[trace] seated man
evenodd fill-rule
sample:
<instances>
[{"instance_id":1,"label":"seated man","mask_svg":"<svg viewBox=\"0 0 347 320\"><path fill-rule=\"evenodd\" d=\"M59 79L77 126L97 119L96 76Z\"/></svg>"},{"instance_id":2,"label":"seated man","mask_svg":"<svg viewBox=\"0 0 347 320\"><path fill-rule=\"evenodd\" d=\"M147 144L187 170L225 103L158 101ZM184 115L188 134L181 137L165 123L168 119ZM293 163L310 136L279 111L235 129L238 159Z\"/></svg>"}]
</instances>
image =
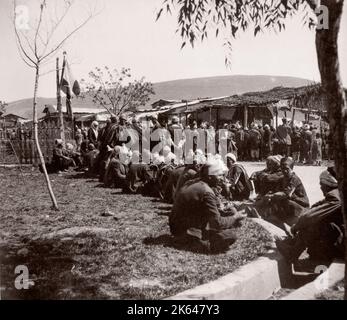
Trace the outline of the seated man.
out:
<instances>
[{"instance_id":1,"label":"seated man","mask_svg":"<svg viewBox=\"0 0 347 320\"><path fill-rule=\"evenodd\" d=\"M200 178L190 181L183 185L176 195L171 213L169 217L169 224L171 233L175 236L187 236L191 229L198 229L199 237L200 240L208 240L209 246L211 252L219 252L227 250L229 246L236 240L236 236L232 228L240 220L245 217L241 214L237 213L232 216L222 217L218 209L218 200L212 188L216 187L224 179L224 165L222 161L212 161L205 164L201 169Z\"/></svg>"},{"instance_id":2,"label":"seated man","mask_svg":"<svg viewBox=\"0 0 347 320\"><path fill-rule=\"evenodd\" d=\"M53 150L52 166L54 170L59 172L61 171L65 171L71 166L77 166L72 158L68 156L68 154L67 150L63 147L63 141L60 139L56 139L55 142L55 146Z\"/></svg>"},{"instance_id":3,"label":"seated man","mask_svg":"<svg viewBox=\"0 0 347 320\"><path fill-rule=\"evenodd\" d=\"M128 172L127 156L124 152L120 146L116 146L113 151L111 157L110 161L107 166L104 178L104 185L107 187L113 187L118 188L127 189L127 185L126 176Z\"/></svg>"},{"instance_id":4,"label":"seated man","mask_svg":"<svg viewBox=\"0 0 347 320\"><path fill-rule=\"evenodd\" d=\"M66 150L68 157L72 158L75 164L80 168L82 167L82 162L81 153L76 151L74 145L70 143L66 143Z\"/></svg>"},{"instance_id":5,"label":"seated man","mask_svg":"<svg viewBox=\"0 0 347 320\"><path fill-rule=\"evenodd\" d=\"M242 165L237 163L236 160L237 160L235 155L229 152L226 156L227 166L229 170L226 176L226 178L230 184L230 190L231 196L233 201L239 201L248 200L253 187L246 171Z\"/></svg>"},{"instance_id":6,"label":"seated man","mask_svg":"<svg viewBox=\"0 0 347 320\"><path fill-rule=\"evenodd\" d=\"M91 142L88 146L88 152L85 153L83 157L83 162L85 166L86 166L88 170L88 174L92 175L97 173L96 163L99 152Z\"/></svg>"},{"instance_id":7,"label":"seated man","mask_svg":"<svg viewBox=\"0 0 347 320\"><path fill-rule=\"evenodd\" d=\"M265 218L279 227L284 228L284 223L291 225L295 224L305 208L309 207L309 201L304 187L299 177L293 172L294 163L293 159L289 157L285 158L282 158L280 163L283 176L279 182L279 191L275 192L268 192L264 197L265 202L267 202L267 206L269 210ZM258 212L263 216L262 212Z\"/></svg>"},{"instance_id":8,"label":"seated man","mask_svg":"<svg viewBox=\"0 0 347 320\"><path fill-rule=\"evenodd\" d=\"M131 161L129 165L129 169L127 175L127 182L129 191L133 193L137 192L137 191L140 186L141 183L143 187L146 183L148 183L154 180L152 172L150 168L150 165L142 162L142 159L140 162L140 155L138 151L134 151L132 155Z\"/></svg>"},{"instance_id":9,"label":"seated man","mask_svg":"<svg viewBox=\"0 0 347 320\"><path fill-rule=\"evenodd\" d=\"M185 165L180 165L170 170L169 169L166 173L166 177L165 181L161 181L160 189L160 195L166 202L171 203L173 202L174 195L176 191L177 183L181 175L185 170Z\"/></svg>"},{"instance_id":10,"label":"seated man","mask_svg":"<svg viewBox=\"0 0 347 320\"><path fill-rule=\"evenodd\" d=\"M266 162L266 168L263 170L254 172L249 179L253 180L255 192L258 194L258 198L266 194L271 191L275 193L278 186L278 182L282 179L283 175L280 167L280 163L282 156L279 155L275 156L271 156L267 157Z\"/></svg>"},{"instance_id":11,"label":"seated man","mask_svg":"<svg viewBox=\"0 0 347 320\"><path fill-rule=\"evenodd\" d=\"M290 262L295 262L306 248L311 259L327 261L337 257L344 257L344 233L343 218L341 210L341 204L337 181L333 175L327 170L320 175L320 181L321 189L325 198L312 206L312 208L305 210L297 222L291 228L287 227L288 238L281 241L277 241L277 246L282 255Z\"/></svg>"}]
</instances>

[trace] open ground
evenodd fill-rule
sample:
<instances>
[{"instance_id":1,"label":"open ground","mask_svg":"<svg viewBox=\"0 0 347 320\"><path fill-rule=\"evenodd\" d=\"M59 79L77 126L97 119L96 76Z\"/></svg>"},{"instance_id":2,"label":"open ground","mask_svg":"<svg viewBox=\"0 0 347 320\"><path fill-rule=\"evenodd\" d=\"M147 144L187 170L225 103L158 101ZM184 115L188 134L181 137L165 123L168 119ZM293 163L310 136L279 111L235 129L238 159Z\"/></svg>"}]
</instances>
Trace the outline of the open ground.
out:
<instances>
[{"instance_id":1,"label":"open ground","mask_svg":"<svg viewBox=\"0 0 347 320\"><path fill-rule=\"evenodd\" d=\"M167 297L222 276L266 253L270 244L270 238L266 231L249 219L245 220L237 230L239 237L227 254L206 255L201 248L188 246L184 243L179 243L170 236L167 221L171 206L152 198L135 195L122 194L120 190L104 188L94 179L84 178L81 173L73 172L60 175L54 174L50 176L61 209L57 212L50 210L50 200L45 188L43 177L36 169L26 168L21 171L15 168L0 168L1 219L0 242L1 272L1 298L36 299L158 299ZM296 166L296 172L303 181L312 204L322 197L319 187L319 176L324 167ZM14 286L16 275L14 270L17 265L24 265L28 267L31 283L28 290L16 290ZM263 163L244 163L248 173L265 168ZM111 211L116 217L103 215Z\"/></svg>"}]
</instances>

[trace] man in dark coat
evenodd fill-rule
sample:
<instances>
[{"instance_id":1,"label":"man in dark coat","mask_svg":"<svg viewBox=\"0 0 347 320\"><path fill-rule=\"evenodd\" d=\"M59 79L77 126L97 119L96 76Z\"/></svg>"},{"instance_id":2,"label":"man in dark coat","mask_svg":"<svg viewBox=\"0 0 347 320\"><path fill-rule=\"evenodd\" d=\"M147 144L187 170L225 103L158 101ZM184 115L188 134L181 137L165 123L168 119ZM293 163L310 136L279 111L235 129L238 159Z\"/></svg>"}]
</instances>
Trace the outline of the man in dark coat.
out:
<instances>
[{"instance_id":1,"label":"man in dark coat","mask_svg":"<svg viewBox=\"0 0 347 320\"><path fill-rule=\"evenodd\" d=\"M279 250L284 257L290 262L295 262L306 248L311 259L316 260L324 261L339 257L342 258L344 255L344 230L343 219L341 211L341 202L336 178L327 170L320 175L320 181L321 189L325 198L312 206L312 208L305 211L299 219L296 224L286 230L289 236L288 238L276 243Z\"/></svg>"},{"instance_id":2,"label":"man in dark coat","mask_svg":"<svg viewBox=\"0 0 347 320\"><path fill-rule=\"evenodd\" d=\"M278 142L278 149L279 147L278 153L282 155L283 156L290 156L291 140L291 130L288 124L287 123L287 119L283 117L282 121L282 125L279 125L276 131L276 135L279 141Z\"/></svg>"},{"instance_id":3,"label":"man in dark coat","mask_svg":"<svg viewBox=\"0 0 347 320\"><path fill-rule=\"evenodd\" d=\"M264 127L262 139L262 157L265 158L266 158L272 154L272 139L273 135L271 129L270 131L270 126L266 124Z\"/></svg>"},{"instance_id":4,"label":"man in dark coat","mask_svg":"<svg viewBox=\"0 0 347 320\"><path fill-rule=\"evenodd\" d=\"M72 166L76 166L76 165L74 161L71 157L70 158L67 151L63 146L63 141L60 139L56 139L55 142L55 146L53 150L53 151L52 163L53 171L59 171L57 172L69 170L67 169Z\"/></svg>"},{"instance_id":5,"label":"man in dark coat","mask_svg":"<svg viewBox=\"0 0 347 320\"><path fill-rule=\"evenodd\" d=\"M304 187L299 177L293 172L294 163L293 159L289 157L281 158L281 169L283 176L279 184L279 191L273 193L269 193L265 196L268 201L268 206L270 210L270 214L266 219L283 229L285 223L291 226L297 222L304 209L309 207L309 201Z\"/></svg>"},{"instance_id":6,"label":"man in dark coat","mask_svg":"<svg viewBox=\"0 0 347 320\"><path fill-rule=\"evenodd\" d=\"M250 156L252 161L258 161L260 156L260 148L262 141L262 137L258 129L258 126L255 124L253 124L251 129L249 132L249 138L248 143L250 151Z\"/></svg>"},{"instance_id":7,"label":"man in dark coat","mask_svg":"<svg viewBox=\"0 0 347 320\"><path fill-rule=\"evenodd\" d=\"M104 177L104 186L109 187L121 188L127 190L128 186L127 179L128 168L128 164L125 160L126 156L119 146L116 146L112 152L111 158L106 170Z\"/></svg>"},{"instance_id":8,"label":"man in dark coat","mask_svg":"<svg viewBox=\"0 0 347 320\"><path fill-rule=\"evenodd\" d=\"M230 191L233 201L239 201L248 200L251 192L253 189L251 182L246 171L242 165L236 162L236 156L229 152L226 156L227 166L229 170L226 176L226 178L230 184Z\"/></svg>"},{"instance_id":9,"label":"man in dark coat","mask_svg":"<svg viewBox=\"0 0 347 320\"><path fill-rule=\"evenodd\" d=\"M170 230L173 235L177 237L185 237L192 227L196 231L198 231L200 240L208 240L211 252L225 251L235 241L236 237L232 228L239 220L243 219L243 215L238 213L233 216L222 217L218 209L218 200L212 188L213 188L223 181L225 168L222 161L215 161L206 163L201 170L201 178L190 181L185 184L176 195L173 207L169 219Z\"/></svg>"},{"instance_id":10,"label":"man in dark coat","mask_svg":"<svg viewBox=\"0 0 347 320\"><path fill-rule=\"evenodd\" d=\"M97 121L93 121L90 128L88 130L87 137L90 143L97 147L98 145L98 123Z\"/></svg>"}]
</instances>

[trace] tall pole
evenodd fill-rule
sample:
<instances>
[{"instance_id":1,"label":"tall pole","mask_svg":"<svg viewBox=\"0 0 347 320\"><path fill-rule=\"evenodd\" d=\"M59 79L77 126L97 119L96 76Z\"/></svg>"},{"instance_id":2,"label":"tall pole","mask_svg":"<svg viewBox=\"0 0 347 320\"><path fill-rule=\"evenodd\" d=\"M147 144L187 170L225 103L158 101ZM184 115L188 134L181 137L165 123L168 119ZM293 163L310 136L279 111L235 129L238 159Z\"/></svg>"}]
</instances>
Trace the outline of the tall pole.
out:
<instances>
[{"instance_id":1,"label":"tall pole","mask_svg":"<svg viewBox=\"0 0 347 320\"><path fill-rule=\"evenodd\" d=\"M62 139L64 146L65 144L65 140L64 121L62 109L61 94L61 83L59 73L59 59L57 56L56 61L56 75L57 95L57 107L59 115L59 122L60 134L60 138Z\"/></svg>"},{"instance_id":2,"label":"tall pole","mask_svg":"<svg viewBox=\"0 0 347 320\"><path fill-rule=\"evenodd\" d=\"M248 127L248 106L245 105L244 108L244 116L243 123L244 127Z\"/></svg>"}]
</instances>

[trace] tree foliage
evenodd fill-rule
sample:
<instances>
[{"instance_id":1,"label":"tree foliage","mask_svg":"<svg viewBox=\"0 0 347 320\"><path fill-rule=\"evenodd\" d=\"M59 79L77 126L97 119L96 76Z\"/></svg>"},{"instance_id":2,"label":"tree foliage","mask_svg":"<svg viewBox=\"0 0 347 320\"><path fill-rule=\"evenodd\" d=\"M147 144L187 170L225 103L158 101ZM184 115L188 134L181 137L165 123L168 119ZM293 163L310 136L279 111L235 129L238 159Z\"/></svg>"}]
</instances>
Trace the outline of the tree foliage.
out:
<instances>
[{"instance_id":1,"label":"tree foliage","mask_svg":"<svg viewBox=\"0 0 347 320\"><path fill-rule=\"evenodd\" d=\"M89 82L82 78L81 82L84 87L84 91L82 94L82 98L89 96L95 104L100 105L111 113L118 115L126 111L136 111L139 106L143 106L150 100L150 96L154 93L152 84L150 82L146 82L144 78L137 80L133 80L129 68L122 68L119 72L116 68L112 69L106 66L102 68L97 67L89 73Z\"/></svg>"},{"instance_id":2,"label":"tree foliage","mask_svg":"<svg viewBox=\"0 0 347 320\"><path fill-rule=\"evenodd\" d=\"M285 19L301 12L303 16L303 24L312 27L316 24L316 16L313 10L316 7L314 1L304 0L164 0L161 8L157 14L157 21L165 11L170 14L176 9L178 13L177 23L178 25L176 32L179 33L183 41L181 47L182 49L188 41L193 47L197 40L202 42L207 39L211 33L218 37L221 35L222 28L227 34L224 44L229 54L232 47L231 39L236 37L240 31L252 30L255 36L265 29L280 32L285 29ZM226 64L230 64L230 54L226 57Z\"/></svg>"},{"instance_id":3,"label":"tree foliage","mask_svg":"<svg viewBox=\"0 0 347 320\"><path fill-rule=\"evenodd\" d=\"M7 103L4 101L0 100L0 116L6 112Z\"/></svg>"}]
</instances>

